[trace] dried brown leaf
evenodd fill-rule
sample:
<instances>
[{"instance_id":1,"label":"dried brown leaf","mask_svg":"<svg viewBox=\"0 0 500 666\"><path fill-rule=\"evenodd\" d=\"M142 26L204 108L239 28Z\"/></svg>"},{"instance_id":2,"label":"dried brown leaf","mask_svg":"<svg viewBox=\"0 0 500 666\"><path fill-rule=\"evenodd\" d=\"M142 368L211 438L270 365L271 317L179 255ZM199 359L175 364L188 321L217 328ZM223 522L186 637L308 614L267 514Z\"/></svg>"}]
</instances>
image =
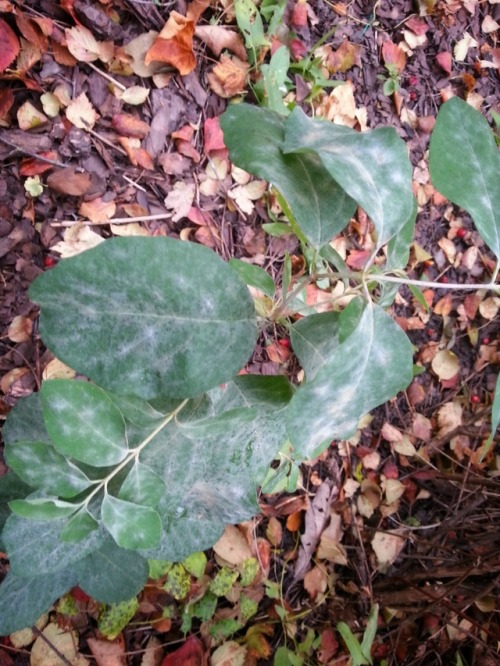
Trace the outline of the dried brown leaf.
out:
<instances>
[{"instance_id":1,"label":"dried brown leaf","mask_svg":"<svg viewBox=\"0 0 500 666\"><path fill-rule=\"evenodd\" d=\"M170 64L178 70L181 75L187 75L195 69L196 65L196 60L193 48L193 38L195 26L194 21L183 16L174 10L170 14L166 24L146 54L145 59L145 64L148 65L154 61Z\"/></svg>"},{"instance_id":2,"label":"dried brown leaf","mask_svg":"<svg viewBox=\"0 0 500 666\"><path fill-rule=\"evenodd\" d=\"M69 167L55 170L47 177L47 185L53 190L59 193L74 196L82 196L88 191L91 185L91 179L87 173L82 173L76 172L76 167Z\"/></svg>"},{"instance_id":3,"label":"dried brown leaf","mask_svg":"<svg viewBox=\"0 0 500 666\"><path fill-rule=\"evenodd\" d=\"M0 73L5 71L12 63L16 58L20 50L20 44L17 36L7 22L0 18L0 42L1 46L0 51Z\"/></svg>"},{"instance_id":4,"label":"dried brown leaf","mask_svg":"<svg viewBox=\"0 0 500 666\"><path fill-rule=\"evenodd\" d=\"M218 25L204 25L195 27L195 36L205 43L208 47L217 57L226 49L230 51L242 61L247 61L247 52L240 33L226 26Z\"/></svg>"}]
</instances>

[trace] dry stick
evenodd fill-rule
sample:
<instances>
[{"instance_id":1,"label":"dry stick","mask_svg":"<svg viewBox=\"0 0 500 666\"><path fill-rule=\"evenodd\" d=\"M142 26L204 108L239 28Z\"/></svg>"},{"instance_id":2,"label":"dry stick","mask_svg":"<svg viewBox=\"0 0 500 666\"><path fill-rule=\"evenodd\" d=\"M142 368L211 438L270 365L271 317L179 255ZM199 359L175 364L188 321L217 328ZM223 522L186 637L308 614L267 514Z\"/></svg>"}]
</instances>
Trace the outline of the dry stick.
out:
<instances>
[{"instance_id":1,"label":"dry stick","mask_svg":"<svg viewBox=\"0 0 500 666\"><path fill-rule=\"evenodd\" d=\"M119 218L112 218L106 221L93 222L89 220L72 220L54 221L49 224L55 227L70 227L78 224L93 225L98 226L102 225L119 224L138 222L143 222L168 219L172 217L173 213L163 213L161 214L149 215L133 217Z\"/></svg>"},{"instance_id":2,"label":"dry stick","mask_svg":"<svg viewBox=\"0 0 500 666\"><path fill-rule=\"evenodd\" d=\"M101 70L90 62L85 63L90 67L97 73L112 83L117 87L123 91L124 91L128 90L126 86L118 82L118 81L108 74Z\"/></svg>"},{"instance_id":3,"label":"dry stick","mask_svg":"<svg viewBox=\"0 0 500 666\"><path fill-rule=\"evenodd\" d=\"M61 162L44 157L36 153L25 148L19 146L4 138L0 136L0 141L14 149L20 153L28 156L57 167L66 168L69 166Z\"/></svg>"}]
</instances>

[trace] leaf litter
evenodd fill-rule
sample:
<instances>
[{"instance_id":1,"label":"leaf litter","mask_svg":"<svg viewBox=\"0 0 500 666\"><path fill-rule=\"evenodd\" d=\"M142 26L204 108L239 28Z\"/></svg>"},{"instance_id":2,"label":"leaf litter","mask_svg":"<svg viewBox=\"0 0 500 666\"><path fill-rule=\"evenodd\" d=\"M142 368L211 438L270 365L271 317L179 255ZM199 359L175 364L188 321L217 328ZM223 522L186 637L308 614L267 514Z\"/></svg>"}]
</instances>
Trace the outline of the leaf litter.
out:
<instances>
[{"instance_id":1,"label":"leaf litter","mask_svg":"<svg viewBox=\"0 0 500 666\"><path fill-rule=\"evenodd\" d=\"M104 609L77 590L58 602L49 622L40 628L55 650L34 633L29 642L33 664L84 663L76 648L81 640L101 666L130 663L243 664L268 663L279 646L292 646L297 659L323 663L348 655L334 625L341 621L362 627L374 603L385 609L372 650L372 659L404 664L437 651L443 662L473 649L481 663L495 663L498 607L489 601L497 589L498 455L483 448L498 364L498 298L479 292L462 297L423 293L427 307L404 291L393 306L398 323L412 334L419 371L405 397L377 410L348 442L339 442L299 471L296 493L260 496L262 514L249 524L228 528L200 572L183 568L187 593L177 600L165 587L169 572L158 569L130 609ZM25 292L31 280L54 263L122 233L194 238L228 258L236 256L280 272L285 251L291 251L300 275L298 247L262 231L262 222L270 224L268 185L230 166L217 119L230 98L249 95L257 82L253 56L228 4L193 3L163 16L159 7L125 2L55 2L65 29L32 3L0 3L1 57L0 152L7 165L0 179L0 258L3 272L1 413L5 416L16 401L36 389L42 377L68 377L73 371L43 351L36 340L35 311ZM416 276L445 281L480 281L491 261L466 215L452 207L432 186L423 160L436 111L433 99L459 94L485 113L494 106L500 58L494 41L498 28L498 3L418 3L420 16L412 15L404 2L377 5L369 18L351 5L298 2L280 19L281 29L260 40L253 23L254 50L260 63L284 43L295 62L310 54L308 68L291 73L290 100L312 102L319 115L361 131L380 125L394 125L406 140L414 166L414 188L421 211L410 262ZM256 352L246 371L296 376L293 349L269 339ZM349 266L357 267L371 251L368 224L359 210L345 234L333 241ZM332 295L318 284L303 302L320 312ZM381 77L391 73L391 64L399 86L389 95L383 94ZM0 654L7 664L17 663L8 639L3 639ZM215 578L229 582L219 598L210 588ZM311 52L333 22L337 31ZM322 84L331 77L346 84L329 89ZM75 67L76 83L66 87L64 80ZM37 187L22 180L40 176ZM118 623L108 630L110 616ZM131 223L112 223L130 217Z\"/></svg>"}]
</instances>

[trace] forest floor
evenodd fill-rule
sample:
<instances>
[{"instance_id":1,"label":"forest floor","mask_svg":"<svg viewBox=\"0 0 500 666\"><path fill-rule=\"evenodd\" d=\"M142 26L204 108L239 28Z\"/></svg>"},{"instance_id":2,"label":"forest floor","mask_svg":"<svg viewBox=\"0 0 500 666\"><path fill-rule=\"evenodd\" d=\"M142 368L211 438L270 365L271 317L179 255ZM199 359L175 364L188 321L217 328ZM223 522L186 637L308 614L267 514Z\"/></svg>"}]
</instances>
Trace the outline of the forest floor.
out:
<instances>
[{"instance_id":1,"label":"forest floor","mask_svg":"<svg viewBox=\"0 0 500 666\"><path fill-rule=\"evenodd\" d=\"M194 618L189 629L182 619L190 597L176 599L165 590L162 574L141 593L136 611L114 634L98 620L104 609L78 589L55 605L52 618L77 637L80 654L102 666L129 663L158 666L216 664L362 664L336 628L343 621L360 640L371 615L375 635L370 648L373 663L392 665L500 665L500 454L493 445L484 456L499 362L500 300L479 290L462 294L430 288L424 292L429 312L403 288L392 312L415 346L415 360L423 369L403 395L375 411L350 443L333 444L324 455L302 467L299 491L261 496L261 514L249 523L228 529L218 546L206 554L208 580L236 548L236 565L255 555L262 565L261 578L248 593L258 602L257 612L242 621L241 597L231 589L209 616ZM28 300L27 287L43 270L114 235L163 235L208 245L225 258L243 258L279 276L287 251L299 269L304 263L295 237L267 235L261 225L271 221L264 196L248 186L245 174L228 168L217 120L232 98L255 102L252 92L260 70L248 68L247 53L230 0L192 3L132 0L0 0L0 160L0 293L0 416L5 418L15 402L40 388L41 381L67 372L42 345L37 333L37 308ZM414 169L414 190L419 208L409 274L439 282L485 282L494 262L468 215L445 200L430 183L426 153L439 106L455 94L483 113L494 129L500 113L499 0L397 0L390 2L302 0L260 4L269 45L259 50L262 63L283 43L297 62L314 52L315 66L289 72L287 102L295 101L308 112L359 130L391 125L406 143ZM184 17L189 9L196 25L193 48L182 45L174 56L175 67L143 59L173 9ZM297 367L288 340L281 335L264 340L245 370L254 374L286 374L296 381ZM360 210L345 232L332 242L352 268L362 261L369 222ZM29 661L34 633L28 641L5 637L0 644L0 665L9 666ZM322 506L330 516L307 549L301 536ZM433 362L439 349L453 349L458 365L453 375ZM345 84L325 88L323 78ZM48 664L47 658L31 657L31 663ZM60 652L56 663L71 663ZM280 18L269 34L271 17ZM0 571L8 571L6 553ZM304 573L296 576L298 558Z\"/></svg>"}]
</instances>

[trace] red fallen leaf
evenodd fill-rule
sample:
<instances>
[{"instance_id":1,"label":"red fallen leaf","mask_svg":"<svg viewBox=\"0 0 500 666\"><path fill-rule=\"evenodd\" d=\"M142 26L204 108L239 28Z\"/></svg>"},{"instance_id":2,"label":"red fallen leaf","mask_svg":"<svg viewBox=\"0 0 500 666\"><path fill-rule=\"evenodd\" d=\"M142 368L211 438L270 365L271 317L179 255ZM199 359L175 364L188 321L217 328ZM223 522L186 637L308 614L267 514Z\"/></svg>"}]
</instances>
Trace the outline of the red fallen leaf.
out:
<instances>
[{"instance_id":1,"label":"red fallen leaf","mask_svg":"<svg viewBox=\"0 0 500 666\"><path fill-rule=\"evenodd\" d=\"M130 114L124 113L118 113L113 116L112 121L112 126L117 132L123 136L132 137L142 139L149 133L150 127L147 123Z\"/></svg>"},{"instance_id":2,"label":"red fallen leaf","mask_svg":"<svg viewBox=\"0 0 500 666\"><path fill-rule=\"evenodd\" d=\"M204 136L204 151L206 155L213 151L218 150L224 150L225 148L223 133L220 124L219 117L215 117L213 118L209 118L205 120L203 132Z\"/></svg>"},{"instance_id":3,"label":"red fallen leaf","mask_svg":"<svg viewBox=\"0 0 500 666\"><path fill-rule=\"evenodd\" d=\"M70 591L71 596L72 596L75 601L88 602L92 598L79 587L77 586L78 587L73 587Z\"/></svg>"},{"instance_id":4,"label":"red fallen leaf","mask_svg":"<svg viewBox=\"0 0 500 666\"><path fill-rule=\"evenodd\" d=\"M188 124L177 130L171 133L171 137L174 139L179 139L189 141L193 138L194 134L194 128Z\"/></svg>"},{"instance_id":5,"label":"red fallen leaf","mask_svg":"<svg viewBox=\"0 0 500 666\"><path fill-rule=\"evenodd\" d=\"M324 664L328 664L339 649L339 643L336 638L334 630L329 628L322 632L321 637L321 643L317 655L319 663Z\"/></svg>"},{"instance_id":6,"label":"red fallen leaf","mask_svg":"<svg viewBox=\"0 0 500 666\"><path fill-rule=\"evenodd\" d=\"M249 656L258 658L259 659L269 659L272 654L272 648L264 635L272 636L274 633L274 626L260 623L258 624L252 625L246 633L245 642L248 650Z\"/></svg>"},{"instance_id":7,"label":"red fallen leaf","mask_svg":"<svg viewBox=\"0 0 500 666\"><path fill-rule=\"evenodd\" d=\"M20 52L20 44L16 35L7 22L0 18L0 42L1 46L0 51L0 73L6 70L10 66Z\"/></svg>"},{"instance_id":8,"label":"red fallen leaf","mask_svg":"<svg viewBox=\"0 0 500 666\"><path fill-rule=\"evenodd\" d=\"M390 40L386 40L382 46L382 56L386 65L393 65L396 69L398 73L402 73L406 64L406 54L401 48Z\"/></svg>"},{"instance_id":9,"label":"red fallen leaf","mask_svg":"<svg viewBox=\"0 0 500 666\"><path fill-rule=\"evenodd\" d=\"M425 21L421 18L414 16L405 22L405 26L407 27L418 36L420 36L424 34L428 31L429 27Z\"/></svg>"},{"instance_id":10,"label":"red fallen leaf","mask_svg":"<svg viewBox=\"0 0 500 666\"><path fill-rule=\"evenodd\" d=\"M27 158L22 161L20 168L20 175L24 177L39 175L53 168L53 165L34 158ZM40 157L44 157L48 159L55 160L59 159L56 151L45 151L39 153Z\"/></svg>"},{"instance_id":11,"label":"red fallen leaf","mask_svg":"<svg viewBox=\"0 0 500 666\"><path fill-rule=\"evenodd\" d=\"M266 347L266 351L268 356L271 361L280 364L284 363L289 360L291 354L291 350L286 348L279 344L273 341L271 344Z\"/></svg>"},{"instance_id":12,"label":"red fallen leaf","mask_svg":"<svg viewBox=\"0 0 500 666\"><path fill-rule=\"evenodd\" d=\"M42 52L45 53L48 48L48 38L41 28L34 20L27 17L23 14L16 15L16 23L19 30L23 37L29 42Z\"/></svg>"},{"instance_id":13,"label":"red fallen leaf","mask_svg":"<svg viewBox=\"0 0 500 666\"><path fill-rule=\"evenodd\" d=\"M181 140L177 140L176 145L178 153L187 157L191 158L195 163L199 163L201 161L201 157L199 153L193 145L189 141Z\"/></svg>"},{"instance_id":14,"label":"red fallen leaf","mask_svg":"<svg viewBox=\"0 0 500 666\"><path fill-rule=\"evenodd\" d=\"M193 38L195 27L194 21L187 18L175 11L172 11L164 27L145 56L145 66L149 65L152 61L168 63L177 69L181 75L187 75L195 69L196 65L196 60L193 48Z\"/></svg>"},{"instance_id":15,"label":"red fallen leaf","mask_svg":"<svg viewBox=\"0 0 500 666\"><path fill-rule=\"evenodd\" d=\"M295 38L289 41L289 48L292 56L294 60L298 61L305 57L308 51L307 47L299 38Z\"/></svg>"},{"instance_id":16,"label":"red fallen leaf","mask_svg":"<svg viewBox=\"0 0 500 666\"><path fill-rule=\"evenodd\" d=\"M199 226L213 226L214 222L211 215L207 212L203 211L196 207L191 207L187 215L187 217L190 221Z\"/></svg>"},{"instance_id":17,"label":"red fallen leaf","mask_svg":"<svg viewBox=\"0 0 500 666\"><path fill-rule=\"evenodd\" d=\"M161 666L202 666L203 662L203 645L199 638L195 636L190 636L182 646L177 650L167 655L161 663Z\"/></svg>"},{"instance_id":18,"label":"red fallen leaf","mask_svg":"<svg viewBox=\"0 0 500 666\"><path fill-rule=\"evenodd\" d=\"M449 75L451 75L452 63L452 57L450 52L441 52L436 55L436 60L440 67Z\"/></svg>"},{"instance_id":19,"label":"red fallen leaf","mask_svg":"<svg viewBox=\"0 0 500 666\"><path fill-rule=\"evenodd\" d=\"M56 170L47 177L47 185L53 190L59 193L74 196L82 196L90 189L91 183L91 179L87 173L77 173L74 167L69 167Z\"/></svg>"},{"instance_id":20,"label":"red fallen leaf","mask_svg":"<svg viewBox=\"0 0 500 666\"><path fill-rule=\"evenodd\" d=\"M291 19L291 25L298 27L303 27L307 26L307 10L308 8L307 3L303 0L298 0L293 7Z\"/></svg>"},{"instance_id":21,"label":"red fallen leaf","mask_svg":"<svg viewBox=\"0 0 500 666\"><path fill-rule=\"evenodd\" d=\"M388 479L399 479L399 469L396 463L390 460L385 463L383 468L383 472L384 476Z\"/></svg>"}]
</instances>

